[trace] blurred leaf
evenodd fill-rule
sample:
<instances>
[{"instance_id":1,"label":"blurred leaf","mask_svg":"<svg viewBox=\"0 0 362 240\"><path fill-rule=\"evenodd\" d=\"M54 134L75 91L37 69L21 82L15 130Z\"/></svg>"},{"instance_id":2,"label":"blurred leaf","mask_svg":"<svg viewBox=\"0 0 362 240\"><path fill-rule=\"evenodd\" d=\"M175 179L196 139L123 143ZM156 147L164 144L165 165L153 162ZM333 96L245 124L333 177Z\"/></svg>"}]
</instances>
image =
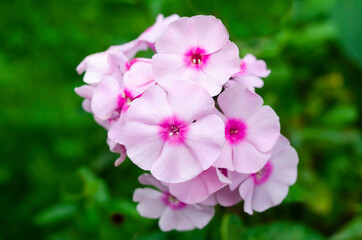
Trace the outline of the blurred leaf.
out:
<instances>
[{"instance_id":1,"label":"blurred leaf","mask_svg":"<svg viewBox=\"0 0 362 240\"><path fill-rule=\"evenodd\" d=\"M222 240L239 240L243 239L241 234L242 234L244 229L241 221L239 217L233 214L225 213L222 218L221 227L221 232Z\"/></svg>"},{"instance_id":2,"label":"blurred leaf","mask_svg":"<svg viewBox=\"0 0 362 240\"><path fill-rule=\"evenodd\" d=\"M362 216L359 216L357 217L348 223L339 231L330 238L330 240L355 240L362 239Z\"/></svg>"},{"instance_id":3,"label":"blurred leaf","mask_svg":"<svg viewBox=\"0 0 362 240\"><path fill-rule=\"evenodd\" d=\"M35 217L35 223L38 225L44 225L51 224L59 222L64 221L73 217L77 210L76 206L72 204L62 204L60 205L56 205L45 210L39 214Z\"/></svg>"}]
</instances>

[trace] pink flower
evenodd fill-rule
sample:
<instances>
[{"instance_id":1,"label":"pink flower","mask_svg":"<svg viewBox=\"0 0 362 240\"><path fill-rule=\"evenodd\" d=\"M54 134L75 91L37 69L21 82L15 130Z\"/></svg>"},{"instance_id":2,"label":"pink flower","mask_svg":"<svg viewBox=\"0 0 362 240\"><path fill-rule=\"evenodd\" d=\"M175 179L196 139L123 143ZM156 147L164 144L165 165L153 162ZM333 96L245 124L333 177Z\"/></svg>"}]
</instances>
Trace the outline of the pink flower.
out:
<instances>
[{"instance_id":1,"label":"pink flower","mask_svg":"<svg viewBox=\"0 0 362 240\"><path fill-rule=\"evenodd\" d=\"M76 69L79 74L85 72L83 79L85 83L94 84L100 82L103 77L108 76L112 76L118 78L122 77L121 71L128 59L122 52L118 52L110 50L106 50L108 51L93 54L88 56L78 65Z\"/></svg>"},{"instance_id":2,"label":"pink flower","mask_svg":"<svg viewBox=\"0 0 362 240\"><path fill-rule=\"evenodd\" d=\"M239 191L240 195L244 200L244 211L250 214L253 214L253 210L260 212L264 211L269 208L280 204L287 195L289 188L289 186L295 183L297 176L297 172L298 156L294 148L290 146L289 141L281 135L272 150L271 156L268 161L262 169L255 173L248 175L235 172L230 174L230 177L232 181L230 188L235 190L239 185Z\"/></svg>"},{"instance_id":3,"label":"pink flower","mask_svg":"<svg viewBox=\"0 0 362 240\"><path fill-rule=\"evenodd\" d=\"M123 137L120 143L124 144L131 160L142 169L150 171L159 180L169 183L178 183L187 181L195 177L205 170L209 168L220 154L224 141L224 125L221 119L217 115L213 114L214 108L214 101L203 89L192 83L178 81L166 92L164 89L157 85L149 89L139 98L133 101L127 115L127 122L123 129Z\"/></svg>"},{"instance_id":4,"label":"pink flower","mask_svg":"<svg viewBox=\"0 0 362 240\"><path fill-rule=\"evenodd\" d=\"M169 184L170 193L185 203L192 204L201 202L205 200L212 194L230 183L230 180L226 177L216 168L212 167L204 171L196 177L186 182L173 184Z\"/></svg>"},{"instance_id":5,"label":"pink flower","mask_svg":"<svg viewBox=\"0 0 362 240\"><path fill-rule=\"evenodd\" d=\"M150 188L140 188L135 190L133 197L133 201L138 202L137 209L141 216L155 219L160 218L159 222L159 226L162 231L169 231L174 229L180 231L185 231L197 228L201 229L201 228L205 227L212 218L214 214L214 208L212 207L201 204L187 204L179 200L175 196L171 195L167 187L157 180L152 175L144 174L139 177L139 181L143 184L153 186L161 190L161 192Z\"/></svg>"},{"instance_id":6,"label":"pink flower","mask_svg":"<svg viewBox=\"0 0 362 240\"><path fill-rule=\"evenodd\" d=\"M240 70L239 59L238 54L239 54L237 46L229 41L229 36L227 30L220 20L212 16L195 16L190 18L184 17L170 23L156 42L156 53L152 59L155 78L156 82L164 87L168 87L172 82L182 80L192 81L205 88L210 95L215 96L220 92L224 83L234 74Z\"/></svg>"},{"instance_id":7,"label":"pink flower","mask_svg":"<svg viewBox=\"0 0 362 240\"><path fill-rule=\"evenodd\" d=\"M74 90L78 96L83 97L84 99L82 103L82 106L85 111L90 113L92 112L91 107L91 101L92 99L97 86L98 85L94 84L88 85L86 84L79 87L76 87Z\"/></svg>"},{"instance_id":8,"label":"pink flower","mask_svg":"<svg viewBox=\"0 0 362 240\"><path fill-rule=\"evenodd\" d=\"M218 96L218 104L225 115L219 114L223 117L225 124L225 136L226 142L220 156L213 166L220 168L226 168L232 171L237 171L243 173L253 173L259 171L265 164L270 156L270 151L280 135L280 129L279 118L269 106L262 106L263 102L262 98L255 93L250 91L242 85L227 89Z\"/></svg>"},{"instance_id":9,"label":"pink flower","mask_svg":"<svg viewBox=\"0 0 362 240\"><path fill-rule=\"evenodd\" d=\"M240 71L232 76L232 77L225 85L225 87L232 87L238 84L242 84L250 90L254 92L255 88L259 88L263 87L264 83L261 78L265 78L269 75L271 71L267 69L266 63L262 60L258 60L251 54L247 54L244 58L240 60Z\"/></svg>"}]
</instances>

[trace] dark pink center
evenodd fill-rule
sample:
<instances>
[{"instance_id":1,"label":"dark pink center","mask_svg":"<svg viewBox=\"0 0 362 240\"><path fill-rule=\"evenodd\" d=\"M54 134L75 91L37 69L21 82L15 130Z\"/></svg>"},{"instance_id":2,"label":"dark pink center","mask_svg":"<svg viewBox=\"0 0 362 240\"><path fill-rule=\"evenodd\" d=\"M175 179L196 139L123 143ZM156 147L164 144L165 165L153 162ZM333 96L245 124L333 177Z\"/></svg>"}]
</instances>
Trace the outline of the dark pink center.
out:
<instances>
[{"instance_id":1,"label":"dark pink center","mask_svg":"<svg viewBox=\"0 0 362 240\"><path fill-rule=\"evenodd\" d=\"M175 210L179 210L185 207L186 205L185 203L179 200L174 196L172 195L168 192L164 192L164 193L161 197L162 202L172 209Z\"/></svg>"},{"instance_id":2,"label":"dark pink center","mask_svg":"<svg viewBox=\"0 0 362 240\"><path fill-rule=\"evenodd\" d=\"M188 131L188 127L187 123L175 116L171 116L171 117L164 118L162 122L158 125L160 126L159 133L162 139L167 143L176 145L181 144L185 141L185 138Z\"/></svg>"},{"instance_id":3,"label":"dark pink center","mask_svg":"<svg viewBox=\"0 0 362 240\"><path fill-rule=\"evenodd\" d=\"M269 162L267 162L265 166L260 170L252 175L254 182L256 185L260 185L267 181L270 176L272 172L273 168L272 164Z\"/></svg>"},{"instance_id":4,"label":"dark pink center","mask_svg":"<svg viewBox=\"0 0 362 240\"><path fill-rule=\"evenodd\" d=\"M132 94L130 90L124 89L124 90L118 97L118 106L117 111L121 112L122 111L127 111L131 102L139 96L135 97Z\"/></svg>"},{"instance_id":5,"label":"dark pink center","mask_svg":"<svg viewBox=\"0 0 362 240\"><path fill-rule=\"evenodd\" d=\"M227 141L231 144L236 144L240 142L245 139L246 135L247 126L246 125L241 119L237 119L231 118L232 119L228 119L227 123L225 125L225 137Z\"/></svg>"},{"instance_id":6,"label":"dark pink center","mask_svg":"<svg viewBox=\"0 0 362 240\"><path fill-rule=\"evenodd\" d=\"M209 55L207 55L205 50L201 48L197 47L198 48L192 48L185 53L184 58L185 65L189 67L193 67L197 69L201 68L207 62Z\"/></svg>"},{"instance_id":7,"label":"dark pink center","mask_svg":"<svg viewBox=\"0 0 362 240\"><path fill-rule=\"evenodd\" d=\"M226 168L219 168L219 171L226 177L228 177L227 170Z\"/></svg>"}]
</instances>

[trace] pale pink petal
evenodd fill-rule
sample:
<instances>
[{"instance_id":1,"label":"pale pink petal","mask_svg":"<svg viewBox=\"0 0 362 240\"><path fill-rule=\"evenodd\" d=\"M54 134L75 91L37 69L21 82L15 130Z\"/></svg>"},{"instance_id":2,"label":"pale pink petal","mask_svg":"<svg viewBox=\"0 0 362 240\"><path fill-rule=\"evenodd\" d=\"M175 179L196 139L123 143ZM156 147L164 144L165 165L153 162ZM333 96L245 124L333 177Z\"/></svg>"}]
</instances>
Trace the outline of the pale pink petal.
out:
<instances>
[{"instance_id":1,"label":"pale pink petal","mask_svg":"<svg viewBox=\"0 0 362 240\"><path fill-rule=\"evenodd\" d=\"M240 195L243 200L244 198L244 211L250 214L250 215L253 214L253 210L252 206L253 202L253 193L254 189L255 189L253 180L252 178L248 178L240 185L239 190Z\"/></svg>"},{"instance_id":2,"label":"pale pink petal","mask_svg":"<svg viewBox=\"0 0 362 240\"><path fill-rule=\"evenodd\" d=\"M261 185L257 186L255 186L253 195L252 200L252 207L255 211L260 212L264 211L269 208L280 204L287 195L289 188L288 186L282 185L275 182L270 179L269 178L266 182Z\"/></svg>"},{"instance_id":3,"label":"pale pink petal","mask_svg":"<svg viewBox=\"0 0 362 240\"><path fill-rule=\"evenodd\" d=\"M270 176L270 179L280 184L288 186L293 185L295 182L297 177L297 173L298 155L294 148L290 146L288 146L283 150L276 155L271 157L271 161L273 166L273 170Z\"/></svg>"},{"instance_id":4,"label":"pale pink petal","mask_svg":"<svg viewBox=\"0 0 362 240\"><path fill-rule=\"evenodd\" d=\"M117 120L111 124L111 125L108 132L108 137L118 143L120 143L122 138L123 130L124 125L125 127L126 121L127 112L122 112Z\"/></svg>"},{"instance_id":5,"label":"pale pink petal","mask_svg":"<svg viewBox=\"0 0 362 240\"><path fill-rule=\"evenodd\" d=\"M195 23L197 30L197 46L205 49L207 54L212 53L224 47L229 40L229 35L225 27L220 20L212 16L202 16L198 15L200 16L195 16L191 18Z\"/></svg>"},{"instance_id":6,"label":"pale pink petal","mask_svg":"<svg viewBox=\"0 0 362 240\"><path fill-rule=\"evenodd\" d=\"M83 85L79 87L76 87L74 90L76 93L78 95L84 98L92 98L96 88L96 86L90 85Z\"/></svg>"},{"instance_id":7,"label":"pale pink petal","mask_svg":"<svg viewBox=\"0 0 362 240\"><path fill-rule=\"evenodd\" d=\"M182 210L176 210L176 211L170 208L166 208L162 214L160 219L159 222L159 226L161 230L165 232L168 231L172 230L185 231L194 229L196 227L184 213Z\"/></svg>"},{"instance_id":8,"label":"pale pink petal","mask_svg":"<svg viewBox=\"0 0 362 240\"><path fill-rule=\"evenodd\" d=\"M162 197L162 193L153 189L147 188L139 188L135 190L133 197L133 201L138 202L137 209L141 216L155 219L160 217L164 211L166 207L166 205L162 202L161 197Z\"/></svg>"},{"instance_id":9,"label":"pale pink petal","mask_svg":"<svg viewBox=\"0 0 362 240\"><path fill-rule=\"evenodd\" d=\"M188 51L190 47L197 47L197 29L194 21L191 18L183 17L174 21L168 25L159 38L156 43L156 51L159 53L166 53L171 54L176 53L183 54Z\"/></svg>"},{"instance_id":10,"label":"pale pink petal","mask_svg":"<svg viewBox=\"0 0 362 240\"><path fill-rule=\"evenodd\" d=\"M153 186L159 189L164 192L168 191L168 188L159 181L153 176L150 174L142 174L138 179L138 180L141 184L146 185Z\"/></svg>"},{"instance_id":11,"label":"pale pink petal","mask_svg":"<svg viewBox=\"0 0 362 240\"><path fill-rule=\"evenodd\" d=\"M210 167L216 160L220 156L225 140L224 133L225 135L224 124L220 117L214 114L210 114L210 115L198 120L194 123L190 125L189 131L187 134L186 142L187 146L192 150L194 154L202 165L204 170Z\"/></svg>"},{"instance_id":12,"label":"pale pink petal","mask_svg":"<svg viewBox=\"0 0 362 240\"><path fill-rule=\"evenodd\" d=\"M157 54L152 57L152 64L154 77L156 82L162 86L168 89L173 82L181 80L182 77L186 70L185 66L184 65L183 58L181 55L169 54Z\"/></svg>"},{"instance_id":13,"label":"pale pink petal","mask_svg":"<svg viewBox=\"0 0 362 240\"><path fill-rule=\"evenodd\" d=\"M213 166L216 167L220 168L224 168L228 169L232 171L234 170L233 157L233 152L232 147L229 143L225 142L221 154L218 158L214 163Z\"/></svg>"},{"instance_id":14,"label":"pale pink petal","mask_svg":"<svg viewBox=\"0 0 362 240\"><path fill-rule=\"evenodd\" d=\"M232 206L236 204L242 200L238 189L231 191L229 187L227 186L223 187L223 188L216 192L216 199L217 201L221 206L228 207Z\"/></svg>"},{"instance_id":15,"label":"pale pink petal","mask_svg":"<svg viewBox=\"0 0 362 240\"><path fill-rule=\"evenodd\" d=\"M233 147L234 154L233 157L233 161L236 172L237 171L241 173L254 173L260 170L265 165L268 160L270 156L270 152L261 152L253 145L247 142L242 142Z\"/></svg>"},{"instance_id":16,"label":"pale pink petal","mask_svg":"<svg viewBox=\"0 0 362 240\"><path fill-rule=\"evenodd\" d=\"M146 42L140 41L137 39L121 45L118 45L109 47L107 51L116 52L120 52L125 55L128 59L132 59L137 53L137 52L147 50L148 48L148 46ZM120 68L121 71L124 72L124 66L121 65Z\"/></svg>"},{"instance_id":17,"label":"pale pink petal","mask_svg":"<svg viewBox=\"0 0 362 240\"><path fill-rule=\"evenodd\" d=\"M166 116L170 116L171 114L168 98L166 91L159 86L155 85L149 89L139 98L134 100L131 105L127 113L127 120L129 121L142 122L146 124L158 125L162 120Z\"/></svg>"},{"instance_id":18,"label":"pale pink petal","mask_svg":"<svg viewBox=\"0 0 362 240\"><path fill-rule=\"evenodd\" d=\"M271 155L272 157L276 155L289 146L290 146L290 142L289 141L285 136L281 135L280 135L276 143L273 147L271 153Z\"/></svg>"},{"instance_id":19,"label":"pale pink petal","mask_svg":"<svg viewBox=\"0 0 362 240\"><path fill-rule=\"evenodd\" d=\"M253 55L249 54L247 54L243 59L243 60L246 64L247 73L248 75L252 75L260 77L267 77L270 73L272 71L268 70L267 71L267 66L264 60L257 60Z\"/></svg>"},{"instance_id":20,"label":"pale pink petal","mask_svg":"<svg viewBox=\"0 0 362 240\"><path fill-rule=\"evenodd\" d=\"M207 199L209 195L215 192L229 183L227 178L226 180L224 176L219 176L217 171L220 171L213 167L209 168L196 177L188 181L182 183L174 184L169 184L170 193L176 197L183 202L190 204L198 203L203 201Z\"/></svg>"},{"instance_id":21,"label":"pale pink petal","mask_svg":"<svg viewBox=\"0 0 362 240\"><path fill-rule=\"evenodd\" d=\"M186 216L193 224L195 226L200 229L204 228L210 221L214 215L215 211L214 207L208 206L204 206L197 204L195 205L189 205L185 207L185 208L181 210Z\"/></svg>"},{"instance_id":22,"label":"pale pink petal","mask_svg":"<svg viewBox=\"0 0 362 240\"><path fill-rule=\"evenodd\" d=\"M123 145L119 144L118 143L116 147L113 151L121 154L119 158L115 161L115 167L117 167L122 163L123 163L127 156L127 152L125 147Z\"/></svg>"},{"instance_id":23,"label":"pale pink petal","mask_svg":"<svg viewBox=\"0 0 362 240\"><path fill-rule=\"evenodd\" d=\"M279 118L273 110L268 106L263 106L250 116L247 120L247 127L248 125L247 134L247 141L251 142L255 146L261 151L265 152L270 151L275 144L277 140L280 135L280 127Z\"/></svg>"},{"instance_id":24,"label":"pale pink petal","mask_svg":"<svg viewBox=\"0 0 362 240\"><path fill-rule=\"evenodd\" d=\"M164 144L158 133L159 130L157 126L148 125L136 122L128 122L123 129L123 137L121 141L125 146L127 150L127 154L132 161L143 170L150 170L152 166L159 157Z\"/></svg>"},{"instance_id":25,"label":"pale pink petal","mask_svg":"<svg viewBox=\"0 0 362 240\"><path fill-rule=\"evenodd\" d=\"M168 95L171 108L176 115L183 120L190 123L201 118L210 113L214 110L214 101L206 91L200 87L192 83L184 81L178 81L172 85L168 92Z\"/></svg>"},{"instance_id":26,"label":"pale pink petal","mask_svg":"<svg viewBox=\"0 0 362 240\"><path fill-rule=\"evenodd\" d=\"M155 161L151 168L151 173L159 180L168 183L178 183L187 181L195 177L208 167L201 166L202 163L189 148L184 145L171 145L166 143L163 147L161 154L157 151L159 157L156 162ZM145 155L144 158L148 161L149 156ZM131 154L128 155L132 158Z\"/></svg>"},{"instance_id":27,"label":"pale pink petal","mask_svg":"<svg viewBox=\"0 0 362 240\"><path fill-rule=\"evenodd\" d=\"M264 83L264 81L258 77L252 76L245 76L242 75L234 77L226 83L226 86L227 88L235 86L237 84L241 84L243 85L250 90L250 91L255 92L255 88L259 88L263 87ZM233 83L234 81L234 85Z\"/></svg>"},{"instance_id":28,"label":"pale pink petal","mask_svg":"<svg viewBox=\"0 0 362 240\"><path fill-rule=\"evenodd\" d=\"M198 79L194 82L196 82L208 92L210 96L215 96L219 94L222 89L222 83L220 83L214 79L215 78L209 76L206 72L202 71L198 71L193 75Z\"/></svg>"},{"instance_id":29,"label":"pale pink petal","mask_svg":"<svg viewBox=\"0 0 362 240\"><path fill-rule=\"evenodd\" d=\"M202 202L202 205L209 206L214 206L219 203L217 202L215 193L213 194L211 194L207 199Z\"/></svg>"},{"instance_id":30,"label":"pale pink petal","mask_svg":"<svg viewBox=\"0 0 362 240\"><path fill-rule=\"evenodd\" d=\"M231 181L230 185L229 183L229 188L232 192L233 191L240 186L240 184L250 176L250 174L244 174L234 171L228 171L228 177Z\"/></svg>"},{"instance_id":31,"label":"pale pink petal","mask_svg":"<svg viewBox=\"0 0 362 240\"><path fill-rule=\"evenodd\" d=\"M97 118L104 120L108 119L112 116L113 112L117 109L118 105L118 97L120 93L119 83L118 80L117 80L112 77L105 77L99 84L93 96L92 101L92 111Z\"/></svg>"},{"instance_id":32,"label":"pale pink petal","mask_svg":"<svg viewBox=\"0 0 362 240\"><path fill-rule=\"evenodd\" d=\"M82 102L82 108L87 112L92 113L91 104L91 99L84 99Z\"/></svg>"},{"instance_id":33,"label":"pale pink petal","mask_svg":"<svg viewBox=\"0 0 362 240\"><path fill-rule=\"evenodd\" d=\"M250 115L261 107L263 103L263 99L257 94L250 91L243 86L235 86L235 87L227 89L219 95L218 99L218 103L221 109L225 115L229 118L239 118L245 121Z\"/></svg>"},{"instance_id":34,"label":"pale pink petal","mask_svg":"<svg viewBox=\"0 0 362 240\"><path fill-rule=\"evenodd\" d=\"M231 76L239 71L240 67L239 56L239 52L237 47L233 42L229 42L226 46L219 50L209 55L207 62L202 68L202 69L209 78L209 82L210 81L215 84L221 86L228 81Z\"/></svg>"}]
</instances>

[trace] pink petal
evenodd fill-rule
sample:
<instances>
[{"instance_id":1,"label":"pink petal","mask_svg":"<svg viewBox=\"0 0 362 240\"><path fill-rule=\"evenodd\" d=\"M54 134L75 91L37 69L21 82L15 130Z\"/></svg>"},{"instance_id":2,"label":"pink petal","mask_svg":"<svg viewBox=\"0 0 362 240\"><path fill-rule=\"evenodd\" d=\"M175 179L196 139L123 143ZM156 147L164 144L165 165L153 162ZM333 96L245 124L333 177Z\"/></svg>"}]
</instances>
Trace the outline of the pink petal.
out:
<instances>
[{"instance_id":1,"label":"pink petal","mask_svg":"<svg viewBox=\"0 0 362 240\"><path fill-rule=\"evenodd\" d=\"M207 54L212 53L220 49L225 46L229 39L229 35L225 27L220 20L212 16L204 16L198 15L200 16L195 16L191 18L195 23L197 30L197 46L205 49Z\"/></svg>"},{"instance_id":2,"label":"pink petal","mask_svg":"<svg viewBox=\"0 0 362 240\"><path fill-rule=\"evenodd\" d=\"M228 177L231 181L230 185L229 183L229 188L232 192L233 191L240 186L240 184L250 176L250 174L244 174L234 171L228 171Z\"/></svg>"},{"instance_id":3,"label":"pink petal","mask_svg":"<svg viewBox=\"0 0 362 240\"><path fill-rule=\"evenodd\" d=\"M273 147L271 153L271 155L272 157L276 155L289 146L290 146L290 142L289 141L285 136L281 135L280 135L277 141Z\"/></svg>"},{"instance_id":4,"label":"pink petal","mask_svg":"<svg viewBox=\"0 0 362 240\"><path fill-rule=\"evenodd\" d=\"M248 130L247 131L247 137L248 141L252 143L255 146L261 151L265 152L270 151L275 144L277 140L280 135L280 127L279 118L272 109L268 106L263 106L249 117L247 121Z\"/></svg>"},{"instance_id":5,"label":"pink petal","mask_svg":"<svg viewBox=\"0 0 362 240\"><path fill-rule=\"evenodd\" d=\"M255 211L260 212L264 211L269 208L280 204L287 195L289 188L288 186L282 185L275 182L270 179L268 179L265 183L254 188L254 192L252 200L252 207Z\"/></svg>"},{"instance_id":6,"label":"pink petal","mask_svg":"<svg viewBox=\"0 0 362 240\"><path fill-rule=\"evenodd\" d=\"M233 157L233 152L232 147L229 143L225 142L221 154L218 158L214 163L213 166L219 168L224 168L228 169L232 171L234 170Z\"/></svg>"},{"instance_id":7,"label":"pink petal","mask_svg":"<svg viewBox=\"0 0 362 240\"><path fill-rule=\"evenodd\" d=\"M239 56L239 52L237 47L233 42L229 42L226 46L219 50L209 55L207 62L202 68L205 73L209 78L210 83L221 86L228 81L231 76L239 71L240 67Z\"/></svg>"},{"instance_id":8,"label":"pink petal","mask_svg":"<svg viewBox=\"0 0 362 240\"><path fill-rule=\"evenodd\" d=\"M204 168L194 154L189 148L184 145L173 145L165 144L160 154L157 150L159 157L154 163L151 168L151 173L159 180L168 183L178 183L187 181L195 177L208 167ZM130 158L132 156L129 154Z\"/></svg>"},{"instance_id":9,"label":"pink petal","mask_svg":"<svg viewBox=\"0 0 362 240\"><path fill-rule=\"evenodd\" d=\"M82 102L82 108L87 112L92 113L91 106L91 99L84 99Z\"/></svg>"},{"instance_id":10,"label":"pink petal","mask_svg":"<svg viewBox=\"0 0 362 240\"><path fill-rule=\"evenodd\" d=\"M280 184L288 186L293 185L295 182L297 177L297 173L298 155L294 148L290 146L289 146L284 149L284 150L280 152L276 155L271 157L271 161L273 165L273 171L271 175L270 174L270 179Z\"/></svg>"},{"instance_id":11,"label":"pink petal","mask_svg":"<svg viewBox=\"0 0 362 240\"><path fill-rule=\"evenodd\" d=\"M251 114L257 110L262 106L263 102L262 98L258 95L248 90L243 86L235 86L235 87L227 89L219 95L218 99L218 103L221 109L225 115L229 118L239 118L245 121Z\"/></svg>"},{"instance_id":12,"label":"pink petal","mask_svg":"<svg viewBox=\"0 0 362 240\"><path fill-rule=\"evenodd\" d=\"M123 137L121 141L125 146L127 150L127 153L132 162L144 170L150 170L152 166L159 157L161 153L164 143L160 138L158 132L159 130L157 126L148 125L136 122L128 122L123 129Z\"/></svg>"},{"instance_id":13,"label":"pink petal","mask_svg":"<svg viewBox=\"0 0 362 240\"><path fill-rule=\"evenodd\" d=\"M168 89L173 82L181 80L181 78L185 72L186 70L183 60L181 55L169 54L157 54L152 57L152 64L155 81L162 86Z\"/></svg>"},{"instance_id":14,"label":"pink petal","mask_svg":"<svg viewBox=\"0 0 362 240\"><path fill-rule=\"evenodd\" d=\"M192 47L197 47L197 29L194 21L191 18L183 17L174 21L168 25L159 38L156 42L156 51L159 53L166 53L171 54L178 53L183 55L185 53Z\"/></svg>"},{"instance_id":15,"label":"pink petal","mask_svg":"<svg viewBox=\"0 0 362 240\"><path fill-rule=\"evenodd\" d=\"M240 195L239 190L235 189L237 190L231 191L230 188L227 186L225 186L217 192L216 193L216 197L217 201L221 206L228 207L232 206L236 204L242 200L241 196Z\"/></svg>"},{"instance_id":16,"label":"pink petal","mask_svg":"<svg viewBox=\"0 0 362 240\"><path fill-rule=\"evenodd\" d=\"M201 229L207 225L210 221L214 215L215 212L214 207L198 205L199 204L195 205L189 205L185 208L182 210L186 216L193 224L195 226L200 229Z\"/></svg>"},{"instance_id":17,"label":"pink petal","mask_svg":"<svg viewBox=\"0 0 362 240\"><path fill-rule=\"evenodd\" d=\"M184 81L180 81L171 85L171 87L168 92L168 95L171 108L176 115L183 120L190 123L201 118L210 113L214 110L214 101L205 90L198 86L192 83ZM193 96L191 97L184 97L186 96Z\"/></svg>"},{"instance_id":18,"label":"pink petal","mask_svg":"<svg viewBox=\"0 0 362 240\"><path fill-rule=\"evenodd\" d=\"M270 152L261 152L253 145L247 142L243 142L233 147L234 152L233 159L235 170L241 173L254 173L260 170L265 165L268 160L270 156Z\"/></svg>"},{"instance_id":19,"label":"pink petal","mask_svg":"<svg viewBox=\"0 0 362 240\"><path fill-rule=\"evenodd\" d=\"M170 116L171 114L168 98L166 91L159 86L155 85L149 89L139 98L134 100L131 105L127 113L127 120L130 121L141 122L146 124L157 125L160 123L165 116Z\"/></svg>"},{"instance_id":20,"label":"pink petal","mask_svg":"<svg viewBox=\"0 0 362 240\"><path fill-rule=\"evenodd\" d=\"M84 98L92 98L95 91L96 87L91 85L81 85L83 86L77 87L73 90L76 92L77 96L78 95Z\"/></svg>"},{"instance_id":21,"label":"pink petal","mask_svg":"<svg viewBox=\"0 0 362 240\"><path fill-rule=\"evenodd\" d=\"M162 193L152 189L148 188L144 188L142 189L140 188L135 190L133 197L133 201L140 202L137 206L137 210L140 214L140 215L144 217L156 219L160 217L164 211L166 207L166 206L161 200Z\"/></svg>"},{"instance_id":22,"label":"pink petal","mask_svg":"<svg viewBox=\"0 0 362 240\"><path fill-rule=\"evenodd\" d=\"M125 127L126 121L127 112L122 112L117 120L111 124L111 125L108 132L108 137L114 141L118 143L120 143L122 138L123 130L124 125Z\"/></svg>"},{"instance_id":23,"label":"pink petal","mask_svg":"<svg viewBox=\"0 0 362 240\"><path fill-rule=\"evenodd\" d=\"M207 199L209 195L210 195L218 190L228 184L228 179L225 180L225 177L219 178L218 171L216 168L211 167L204 171L196 177L188 181L182 183L174 184L169 184L170 193L176 197L183 202L190 204L198 203L203 201Z\"/></svg>"},{"instance_id":24,"label":"pink petal","mask_svg":"<svg viewBox=\"0 0 362 240\"><path fill-rule=\"evenodd\" d=\"M159 189L164 192L168 191L168 188L155 178L155 177L150 174L142 174L138 179L139 182L144 185L148 185L153 186Z\"/></svg>"},{"instance_id":25,"label":"pink petal","mask_svg":"<svg viewBox=\"0 0 362 240\"><path fill-rule=\"evenodd\" d=\"M239 190L240 195L244 201L244 211L250 214L251 215L253 214L252 203L253 205L252 199L253 201L253 193L254 189L255 189L253 180L252 178L248 178L240 185Z\"/></svg>"},{"instance_id":26,"label":"pink petal","mask_svg":"<svg viewBox=\"0 0 362 240\"><path fill-rule=\"evenodd\" d=\"M173 210L170 208L166 208L161 216L160 220L159 221L159 226L162 231L168 231L172 230L185 231L194 229L196 227L190 220L183 212L182 210Z\"/></svg>"},{"instance_id":27,"label":"pink petal","mask_svg":"<svg viewBox=\"0 0 362 240\"><path fill-rule=\"evenodd\" d=\"M260 77L267 77L270 73L272 71L268 70L267 71L267 66L264 60L257 60L253 55L249 54L243 58L243 60L247 66L247 73L248 75L252 75Z\"/></svg>"},{"instance_id":28,"label":"pink petal","mask_svg":"<svg viewBox=\"0 0 362 240\"><path fill-rule=\"evenodd\" d=\"M118 103L118 96L120 92L120 89L118 80L117 80L112 77L105 77L99 84L93 96L92 101L92 111L96 117L102 120L105 120L110 118L115 110L117 109Z\"/></svg>"}]
</instances>

